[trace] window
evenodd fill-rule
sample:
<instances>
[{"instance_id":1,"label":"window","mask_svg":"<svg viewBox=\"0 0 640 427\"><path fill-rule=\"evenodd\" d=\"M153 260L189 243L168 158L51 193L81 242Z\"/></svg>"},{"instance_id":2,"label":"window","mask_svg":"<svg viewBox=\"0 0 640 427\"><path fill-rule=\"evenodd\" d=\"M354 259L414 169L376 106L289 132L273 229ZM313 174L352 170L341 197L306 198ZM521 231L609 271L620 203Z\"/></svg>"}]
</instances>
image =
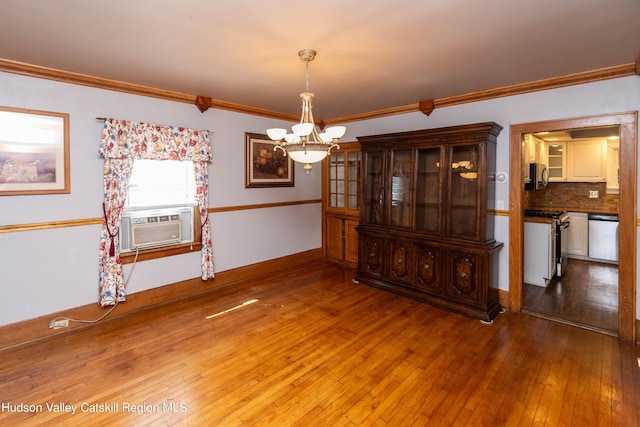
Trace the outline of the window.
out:
<instances>
[{"instance_id":1,"label":"window","mask_svg":"<svg viewBox=\"0 0 640 427\"><path fill-rule=\"evenodd\" d=\"M194 165L191 161L157 160L136 159L133 164L122 220L121 242L121 256L123 264L131 263L134 259L143 260L199 250L201 246L200 216L198 208L193 208L190 216L184 212L179 213L181 234L178 242L172 234L170 239L166 233L175 231L176 224L164 224L168 227L156 227L153 223L148 227L140 226L138 216L146 219L145 223L155 217L161 209L197 205ZM142 236L143 245L147 243L149 247L139 246L142 251L138 256L137 251L131 250L134 234L138 237ZM165 218L162 214L157 218ZM137 224L130 229L132 223ZM172 212L176 209L168 209Z\"/></svg>"},{"instance_id":2,"label":"window","mask_svg":"<svg viewBox=\"0 0 640 427\"><path fill-rule=\"evenodd\" d=\"M125 211L129 208L168 206L176 205L195 204L195 180L193 163L189 161L158 160L135 160L133 166L132 173L129 183L128 195L125 204Z\"/></svg>"}]
</instances>

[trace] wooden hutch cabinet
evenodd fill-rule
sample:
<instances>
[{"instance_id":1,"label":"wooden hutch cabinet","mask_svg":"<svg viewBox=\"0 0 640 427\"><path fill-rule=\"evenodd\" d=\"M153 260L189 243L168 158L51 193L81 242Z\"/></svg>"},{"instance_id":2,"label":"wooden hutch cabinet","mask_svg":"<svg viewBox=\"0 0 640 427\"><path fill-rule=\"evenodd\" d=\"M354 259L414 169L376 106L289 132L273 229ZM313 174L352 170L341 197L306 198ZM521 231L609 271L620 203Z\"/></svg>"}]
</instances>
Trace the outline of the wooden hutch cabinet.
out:
<instances>
[{"instance_id":1,"label":"wooden hutch cabinet","mask_svg":"<svg viewBox=\"0 0 640 427\"><path fill-rule=\"evenodd\" d=\"M469 125L360 137L363 164L360 182L362 201L360 212L358 269L356 281L393 292L486 321L492 320L500 310L497 287L498 253L503 244L494 241L494 221L488 209L494 209L496 140L503 127L494 122Z\"/></svg>"},{"instance_id":2,"label":"wooden hutch cabinet","mask_svg":"<svg viewBox=\"0 0 640 427\"><path fill-rule=\"evenodd\" d=\"M355 266L358 259L358 235L356 229L359 223L359 199L358 195L361 161L360 144L357 142L341 143L341 148L326 158L323 170L324 230L324 241L325 255L327 259Z\"/></svg>"}]
</instances>

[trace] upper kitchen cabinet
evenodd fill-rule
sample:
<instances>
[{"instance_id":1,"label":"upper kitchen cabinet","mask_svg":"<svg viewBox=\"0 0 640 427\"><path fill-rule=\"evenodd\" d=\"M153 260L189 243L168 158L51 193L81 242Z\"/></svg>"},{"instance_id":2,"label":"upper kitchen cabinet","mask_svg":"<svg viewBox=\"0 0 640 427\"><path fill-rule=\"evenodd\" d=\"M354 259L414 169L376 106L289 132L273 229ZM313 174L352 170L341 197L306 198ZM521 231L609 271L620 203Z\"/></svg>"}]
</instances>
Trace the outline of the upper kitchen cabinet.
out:
<instances>
[{"instance_id":1,"label":"upper kitchen cabinet","mask_svg":"<svg viewBox=\"0 0 640 427\"><path fill-rule=\"evenodd\" d=\"M602 182L606 181L606 165L607 149L606 140L590 140L588 141L572 141L568 144L567 169L567 181L574 182Z\"/></svg>"},{"instance_id":2,"label":"upper kitchen cabinet","mask_svg":"<svg viewBox=\"0 0 640 427\"><path fill-rule=\"evenodd\" d=\"M546 145L545 141L531 134L526 134L523 139L523 156L524 164L535 163L545 163L546 157Z\"/></svg>"},{"instance_id":3,"label":"upper kitchen cabinet","mask_svg":"<svg viewBox=\"0 0 640 427\"><path fill-rule=\"evenodd\" d=\"M560 181L567 181L567 169L566 142L554 142L547 145L547 154L546 159L549 175L549 182Z\"/></svg>"},{"instance_id":4,"label":"upper kitchen cabinet","mask_svg":"<svg viewBox=\"0 0 640 427\"><path fill-rule=\"evenodd\" d=\"M607 173L606 180L607 182L606 189L608 193L618 193L619 189L619 140L614 142L609 142L607 146Z\"/></svg>"},{"instance_id":5,"label":"upper kitchen cabinet","mask_svg":"<svg viewBox=\"0 0 640 427\"><path fill-rule=\"evenodd\" d=\"M601 139L596 140L547 142L543 161L548 167L550 182L602 182L609 181L612 176L609 171L613 169L608 160L611 150L607 148L607 142Z\"/></svg>"}]
</instances>

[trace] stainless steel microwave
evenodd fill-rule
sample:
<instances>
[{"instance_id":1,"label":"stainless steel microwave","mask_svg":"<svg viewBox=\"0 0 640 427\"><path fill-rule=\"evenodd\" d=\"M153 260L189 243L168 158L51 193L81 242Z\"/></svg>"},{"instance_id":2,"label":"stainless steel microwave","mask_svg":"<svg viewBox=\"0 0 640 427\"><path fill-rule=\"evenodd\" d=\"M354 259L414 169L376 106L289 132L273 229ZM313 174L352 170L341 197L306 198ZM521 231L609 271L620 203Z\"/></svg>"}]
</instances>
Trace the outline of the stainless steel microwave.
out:
<instances>
[{"instance_id":1,"label":"stainless steel microwave","mask_svg":"<svg viewBox=\"0 0 640 427\"><path fill-rule=\"evenodd\" d=\"M549 179L549 172L547 166L543 164L537 163L530 163L527 171L525 167L525 190L535 190L543 188L547 186Z\"/></svg>"}]
</instances>

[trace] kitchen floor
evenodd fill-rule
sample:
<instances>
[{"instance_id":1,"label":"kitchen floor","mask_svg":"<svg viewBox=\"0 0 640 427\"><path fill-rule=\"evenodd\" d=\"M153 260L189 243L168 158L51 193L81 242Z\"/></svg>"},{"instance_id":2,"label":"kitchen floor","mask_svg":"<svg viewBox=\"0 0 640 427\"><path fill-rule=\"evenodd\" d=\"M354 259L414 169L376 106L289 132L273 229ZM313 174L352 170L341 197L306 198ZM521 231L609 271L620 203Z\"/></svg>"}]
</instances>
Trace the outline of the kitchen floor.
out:
<instances>
[{"instance_id":1,"label":"kitchen floor","mask_svg":"<svg viewBox=\"0 0 640 427\"><path fill-rule=\"evenodd\" d=\"M524 284L523 291L523 311L541 316L611 333L618 333L618 265L592 262L574 259L569 259L565 268L565 273L563 277L553 279L546 288L528 284Z\"/></svg>"}]
</instances>

